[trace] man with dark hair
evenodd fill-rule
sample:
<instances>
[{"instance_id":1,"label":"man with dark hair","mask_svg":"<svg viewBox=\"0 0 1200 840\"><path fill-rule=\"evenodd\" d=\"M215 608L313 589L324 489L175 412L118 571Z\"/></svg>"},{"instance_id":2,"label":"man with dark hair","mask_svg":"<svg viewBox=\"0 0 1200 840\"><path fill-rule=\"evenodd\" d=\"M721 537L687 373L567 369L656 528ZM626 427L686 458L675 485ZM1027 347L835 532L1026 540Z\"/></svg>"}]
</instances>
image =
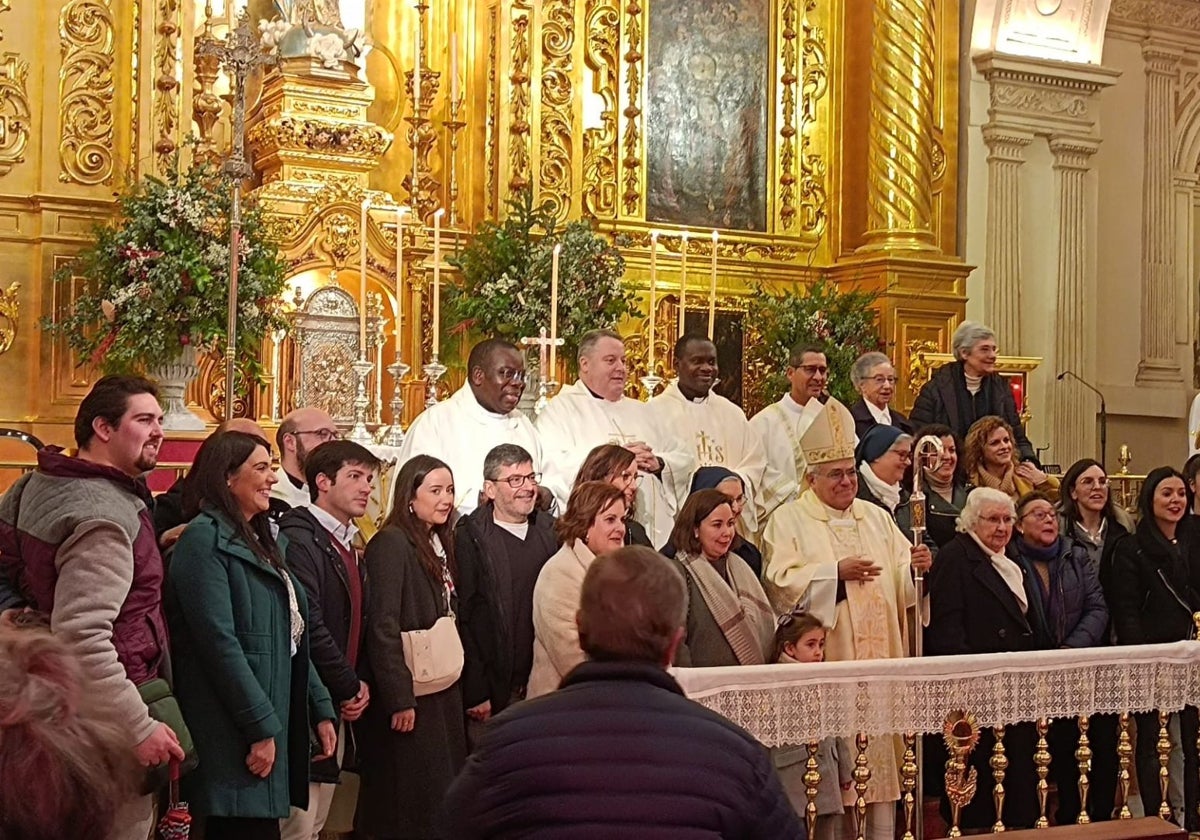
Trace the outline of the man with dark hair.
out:
<instances>
[{"instance_id":1,"label":"man with dark hair","mask_svg":"<svg viewBox=\"0 0 1200 840\"><path fill-rule=\"evenodd\" d=\"M339 439L342 435L332 417L324 410L312 407L302 407L289 412L282 420L276 434L280 465L276 472L277 481L271 491L272 498L281 500L291 507L304 506L310 501L310 495L305 476L305 465L309 451L326 442Z\"/></svg>"},{"instance_id":2,"label":"man with dark hair","mask_svg":"<svg viewBox=\"0 0 1200 840\"><path fill-rule=\"evenodd\" d=\"M310 501L285 513L280 521L280 532L287 537L286 562L305 588L309 606L308 622L311 658L333 701L339 704L342 720L352 722L360 717L370 700L369 686L359 677L362 648L367 581L364 573L354 520L364 514L381 463L368 449L354 442L337 440L321 444L306 454L305 469ZM282 840L317 840L326 821L340 772L340 757L313 761L307 810L293 809L281 827ZM344 732L339 734L338 745L347 744Z\"/></svg>"},{"instance_id":3,"label":"man with dark hair","mask_svg":"<svg viewBox=\"0 0 1200 840\"><path fill-rule=\"evenodd\" d=\"M21 477L0 500L0 577L14 584L26 606L49 615L51 631L73 650L103 701L129 736L129 747L143 767L185 757L173 730L150 717L137 686L156 678L169 651L161 600L163 569L151 518L152 497L141 476L155 467L162 438L162 414L154 384L140 377L106 376L96 383L80 405L74 426L79 455L70 458L55 446L38 452L38 470ZM153 797L140 797L123 805L114 837L118 840L144 840L153 825Z\"/></svg>"},{"instance_id":4,"label":"man with dark hair","mask_svg":"<svg viewBox=\"0 0 1200 840\"><path fill-rule=\"evenodd\" d=\"M485 503L457 523L455 537L458 569L459 627L466 653L462 681L464 703L471 722L482 722L523 697L532 665L533 647L533 590L542 567L559 548L552 516L536 508L539 476L534 469L531 455L519 445L503 444L489 451L483 465Z\"/></svg>"},{"instance_id":5,"label":"man with dark hair","mask_svg":"<svg viewBox=\"0 0 1200 840\"><path fill-rule=\"evenodd\" d=\"M772 511L795 493L795 486L776 466L768 462L763 443L748 421L742 409L713 389L718 380L718 358L716 345L704 335L689 334L681 337L675 345L673 364L678 378L667 385L664 392L648 401L661 425L674 431L694 448L697 468L722 467L736 474L740 481L744 498L739 521L739 532L753 539Z\"/></svg>"},{"instance_id":6,"label":"man with dark hair","mask_svg":"<svg viewBox=\"0 0 1200 840\"><path fill-rule=\"evenodd\" d=\"M568 674L559 690L515 707L493 721L447 795L444 806L444 836L464 840L500 836L701 836L792 840L805 834L784 792L767 751L743 729L684 697L682 689L666 671L683 638L687 607L685 581L670 561L645 547L626 547L596 558L584 576L577 619L580 644L589 659ZM564 757L570 757L570 772L564 772Z\"/></svg>"},{"instance_id":7,"label":"man with dark hair","mask_svg":"<svg viewBox=\"0 0 1200 840\"><path fill-rule=\"evenodd\" d=\"M525 388L525 366L523 354L514 344L498 339L487 339L474 346L469 354L467 382L448 399L431 406L418 416L408 430L398 458L400 465L419 454L431 455L445 462L453 473L456 491L456 506L461 514L468 514L480 504L485 456L495 446L506 443L521 446L530 453L535 469L542 469L542 451L538 436L531 422L517 407Z\"/></svg>"}]
</instances>

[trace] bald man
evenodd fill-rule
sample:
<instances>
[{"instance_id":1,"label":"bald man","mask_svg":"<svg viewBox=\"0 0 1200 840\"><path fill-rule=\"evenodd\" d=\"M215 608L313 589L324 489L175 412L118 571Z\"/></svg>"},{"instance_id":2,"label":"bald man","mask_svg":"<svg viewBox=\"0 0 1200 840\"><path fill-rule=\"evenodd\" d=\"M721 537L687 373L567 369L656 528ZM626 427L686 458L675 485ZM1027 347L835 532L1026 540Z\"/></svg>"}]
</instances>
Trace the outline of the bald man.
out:
<instances>
[{"instance_id":1,"label":"bald man","mask_svg":"<svg viewBox=\"0 0 1200 840\"><path fill-rule=\"evenodd\" d=\"M178 538L188 521L184 516L182 508L182 491L185 477L180 477L169 489L156 497L153 512L155 531L161 548L165 549L173 544ZM230 431L234 431L266 438L266 434L258 424L247 418L233 418L218 425L212 434Z\"/></svg>"},{"instance_id":2,"label":"bald man","mask_svg":"<svg viewBox=\"0 0 1200 840\"><path fill-rule=\"evenodd\" d=\"M291 507L306 506L311 500L305 479L305 465L308 453L322 443L340 438L341 434L331 416L319 408L306 407L295 409L284 417L276 433L276 442L281 465L276 472L277 482L272 488L272 498L281 500Z\"/></svg>"}]
</instances>

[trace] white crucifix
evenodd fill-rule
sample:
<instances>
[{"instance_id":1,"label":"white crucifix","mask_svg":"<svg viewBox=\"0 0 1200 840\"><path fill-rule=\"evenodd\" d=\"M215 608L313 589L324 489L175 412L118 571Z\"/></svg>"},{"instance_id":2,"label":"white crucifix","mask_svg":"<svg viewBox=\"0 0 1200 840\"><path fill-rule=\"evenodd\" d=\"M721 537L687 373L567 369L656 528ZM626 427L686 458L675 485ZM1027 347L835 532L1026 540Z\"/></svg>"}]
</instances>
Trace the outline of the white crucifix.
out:
<instances>
[{"instance_id":1,"label":"white crucifix","mask_svg":"<svg viewBox=\"0 0 1200 840\"><path fill-rule=\"evenodd\" d=\"M548 351L551 346L563 346L565 340L561 338L552 339L548 336L546 327L542 327L537 337L524 337L520 339L521 345L527 347L538 346L539 357L538 378L538 395L534 405L535 416L539 415L546 406L550 392L556 389L559 383L553 377L555 372L549 370Z\"/></svg>"}]
</instances>

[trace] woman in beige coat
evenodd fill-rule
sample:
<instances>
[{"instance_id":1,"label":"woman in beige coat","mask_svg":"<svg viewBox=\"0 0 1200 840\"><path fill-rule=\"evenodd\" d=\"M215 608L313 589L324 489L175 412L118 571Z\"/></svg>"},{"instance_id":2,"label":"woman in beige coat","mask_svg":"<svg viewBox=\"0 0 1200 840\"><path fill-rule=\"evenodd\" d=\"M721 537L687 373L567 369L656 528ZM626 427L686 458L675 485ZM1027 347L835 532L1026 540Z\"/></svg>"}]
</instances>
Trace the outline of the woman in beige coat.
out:
<instances>
[{"instance_id":1,"label":"woman in beige coat","mask_svg":"<svg viewBox=\"0 0 1200 840\"><path fill-rule=\"evenodd\" d=\"M576 486L570 495L566 511L554 524L562 546L541 570L533 592L534 647L532 668L526 695L531 698L556 690L569 671L584 661L585 657L580 646L576 624L582 582L589 566L596 556L624 546L626 502L623 490L606 482L590 481Z\"/></svg>"}]
</instances>

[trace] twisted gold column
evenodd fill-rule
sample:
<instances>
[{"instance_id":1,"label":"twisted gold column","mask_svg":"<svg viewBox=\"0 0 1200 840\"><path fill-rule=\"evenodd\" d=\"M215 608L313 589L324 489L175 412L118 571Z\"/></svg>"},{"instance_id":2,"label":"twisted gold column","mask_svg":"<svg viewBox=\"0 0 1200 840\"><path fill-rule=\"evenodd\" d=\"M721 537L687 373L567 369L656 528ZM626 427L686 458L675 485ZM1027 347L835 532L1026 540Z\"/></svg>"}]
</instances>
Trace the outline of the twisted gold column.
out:
<instances>
[{"instance_id":1,"label":"twisted gold column","mask_svg":"<svg viewBox=\"0 0 1200 840\"><path fill-rule=\"evenodd\" d=\"M817 813L816 800L821 779L817 758L819 742L813 741L806 744L807 757L803 779L807 801L805 808L805 817L808 837L815 837Z\"/></svg>"},{"instance_id":2,"label":"twisted gold column","mask_svg":"<svg viewBox=\"0 0 1200 840\"><path fill-rule=\"evenodd\" d=\"M933 129L936 21L933 0L875 0L872 45L872 74L868 147L868 226L862 251L897 250L936 250L933 233Z\"/></svg>"},{"instance_id":3,"label":"twisted gold column","mask_svg":"<svg viewBox=\"0 0 1200 840\"><path fill-rule=\"evenodd\" d=\"M867 803L865 798L871 774L867 758L868 738L866 734L860 732L856 736L855 741L857 753L854 762L854 769L852 774L856 796L854 811L856 840L865 840L866 834L866 827Z\"/></svg>"},{"instance_id":4,"label":"twisted gold column","mask_svg":"<svg viewBox=\"0 0 1200 840\"><path fill-rule=\"evenodd\" d=\"M1159 781L1161 800L1157 816L1166 821L1170 821L1172 816L1169 798L1169 765L1171 746L1168 728L1169 713L1159 711L1158 715L1159 723L1159 735L1156 745L1159 764Z\"/></svg>"},{"instance_id":5,"label":"twisted gold column","mask_svg":"<svg viewBox=\"0 0 1200 840\"><path fill-rule=\"evenodd\" d=\"M1128 805L1131 780L1130 770L1133 748L1130 733L1130 716L1127 712L1120 715L1118 744L1117 750L1119 769L1119 784L1121 803L1118 817L1123 820L1132 819L1132 814Z\"/></svg>"},{"instance_id":6,"label":"twisted gold column","mask_svg":"<svg viewBox=\"0 0 1200 840\"><path fill-rule=\"evenodd\" d=\"M993 833L1005 832L1002 813L1005 797L1004 783L1008 762L1003 741L1005 730L1005 726L996 726L994 730L994 743L992 755L989 761L993 774L994 785L993 792L996 820L992 828Z\"/></svg>"},{"instance_id":7,"label":"twisted gold column","mask_svg":"<svg viewBox=\"0 0 1200 840\"><path fill-rule=\"evenodd\" d=\"M916 803L915 792L917 784L918 768L916 753L916 734L906 732L903 736L904 749L900 771L902 782L901 787L904 818L904 832L901 840L915 840L914 825ZM809 837L813 836L810 831Z\"/></svg>"},{"instance_id":8,"label":"twisted gold column","mask_svg":"<svg viewBox=\"0 0 1200 840\"><path fill-rule=\"evenodd\" d=\"M1079 774L1078 787L1080 798L1080 812L1076 820L1077 824L1083 825L1091 823L1087 810L1089 789L1090 785L1088 775L1091 768L1092 753L1088 736L1089 720L1088 715L1080 715L1078 719L1080 734L1077 748L1074 755L1078 764Z\"/></svg>"},{"instance_id":9,"label":"twisted gold column","mask_svg":"<svg viewBox=\"0 0 1200 840\"><path fill-rule=\"evenodd\" d=\"M1049 723L1047 719L1042 718L1036 722L1037 738L1036 749L1033 758L1036 769L1037 780L1037 794L1039 805L1039 816L1035 823L1035 828L1047 828L1049 824L1046 816L1048 792L1048 785L1047 778L1051 761L1047 738Z\"/></svg>"}]
</instances>

